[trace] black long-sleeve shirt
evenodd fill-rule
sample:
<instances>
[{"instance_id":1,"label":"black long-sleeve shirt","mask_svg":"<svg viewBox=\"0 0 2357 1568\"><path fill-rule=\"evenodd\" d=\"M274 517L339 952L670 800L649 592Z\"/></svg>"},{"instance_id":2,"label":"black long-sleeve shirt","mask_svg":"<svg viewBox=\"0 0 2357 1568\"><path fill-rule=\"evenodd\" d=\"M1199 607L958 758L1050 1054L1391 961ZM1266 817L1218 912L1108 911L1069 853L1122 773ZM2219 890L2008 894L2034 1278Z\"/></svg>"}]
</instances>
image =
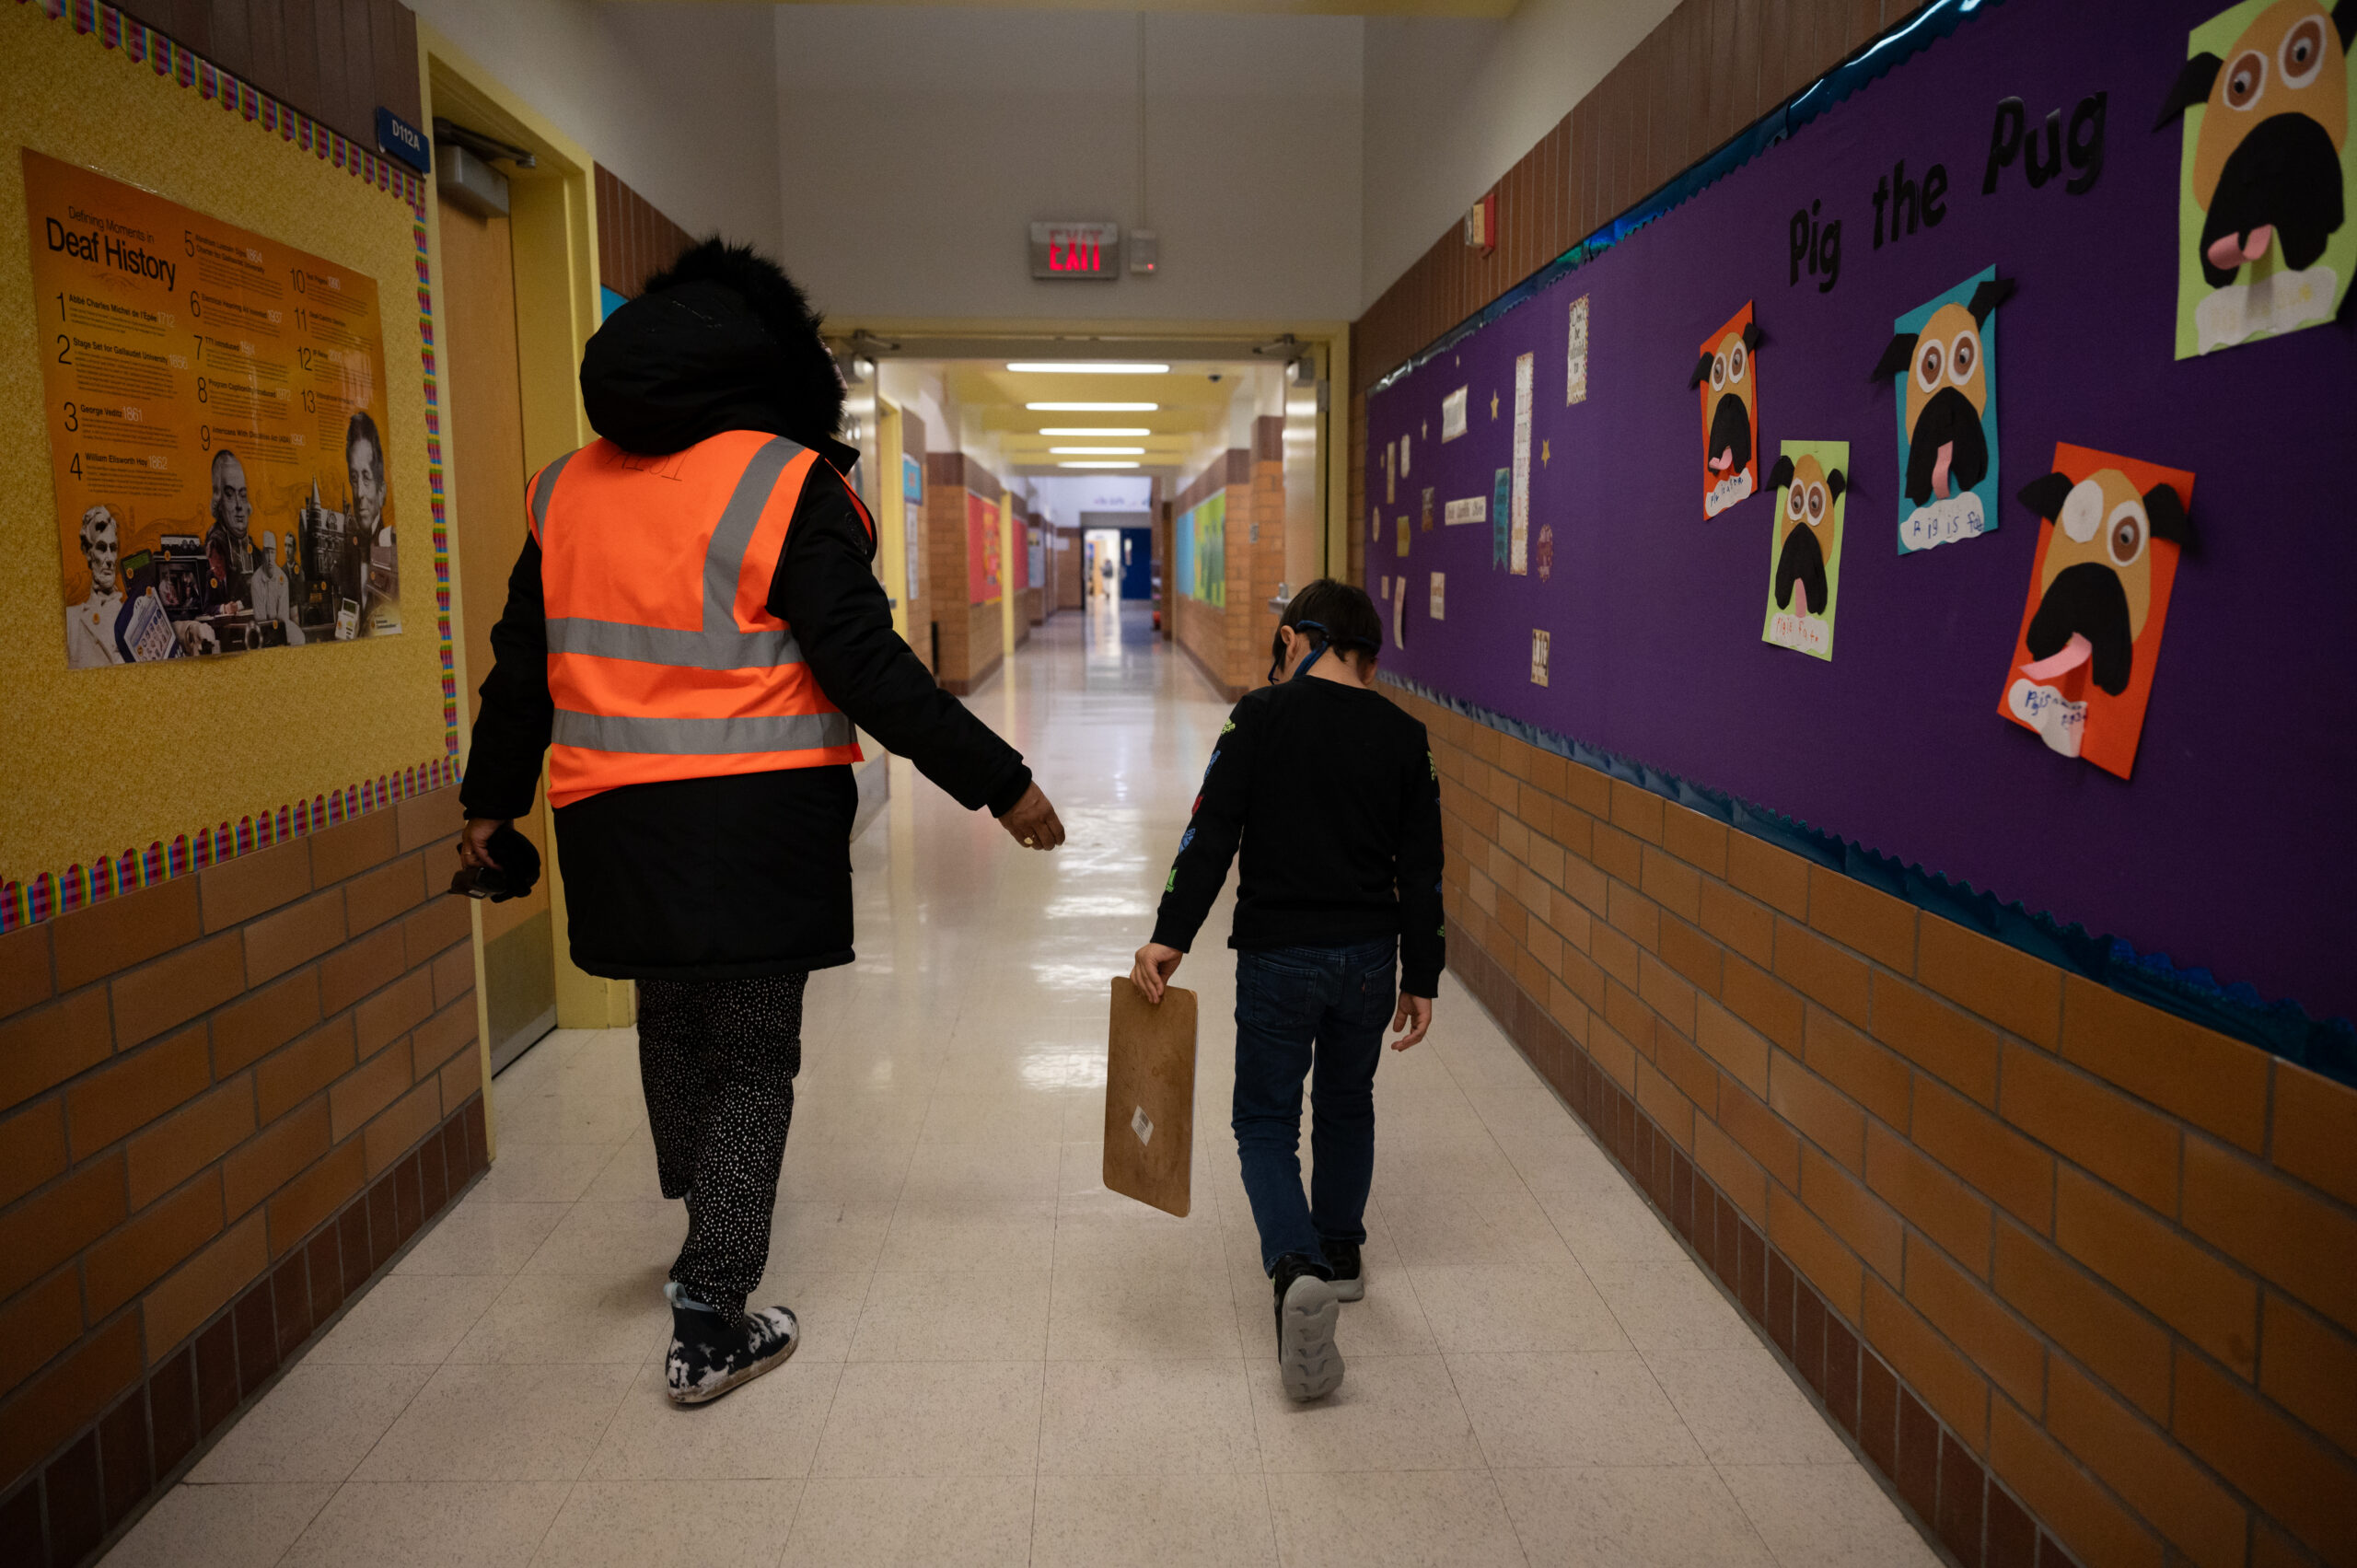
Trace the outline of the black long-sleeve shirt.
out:
<instances>
[{"instance_id":1,"label":"black long-sleeve shirt","mask_svg":"<svg viewBox=\"0 0 2357 1568\"><path fill-rule=\"evenodd\" d=\"M1220 737L1159 907L1154 941L1183 951L1190 947L1241 844L1241 870L1230 946L1240 950L1339 946L1396 935L1400 940L1402 992L1433 997L1445 959L1442 895L1443 849L1437 775L1424 726L1378 692L1314 677L1253 691L1237 703Z\"/></svg>"}]
</instances>

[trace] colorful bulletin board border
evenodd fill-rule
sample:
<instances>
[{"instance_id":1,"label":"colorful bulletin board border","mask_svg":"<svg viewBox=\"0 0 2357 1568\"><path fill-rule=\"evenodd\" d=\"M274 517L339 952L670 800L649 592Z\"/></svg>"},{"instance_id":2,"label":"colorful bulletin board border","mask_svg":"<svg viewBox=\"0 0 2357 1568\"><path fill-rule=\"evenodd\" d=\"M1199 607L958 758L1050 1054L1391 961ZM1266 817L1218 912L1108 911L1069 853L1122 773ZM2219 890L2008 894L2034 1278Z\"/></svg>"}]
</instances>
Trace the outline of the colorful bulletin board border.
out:
<instances>
[{"instance_id":1,"label":"colorful bulletin board border","mask_svg":"<svg viewBox=\"0 0 2357 1568\"><path fill-rule=\"evenodd\" d=\"M2357 1026L2345 1018L2316 1019L2292 999L2268 1002L2249 984L2222 984L2205 968L2179 969L2165 954L2141 954L2126 940L1998 900L1995 895L1736 797L1500 713L1385 669L1377 679L1514 738L1639 787L2045 961L2200 1026L2250 1043L2341 1083L2357 1086Z\"/></svg>"},{"instance_id":2,"label":"colorful bulletin board border","mask_svg":"<svg viewBox=\"0 0 2357 1568\"><path fill-rule=\"evenodd\" d=\"M420 357L424 379L435 611L445 732L445 756L273 809L149 843L145 851L131 850L0 885L0 933L6 933L334 825L458 781L458 708L450 610L449 556L426 219L427 187L423 177L349 140L233 75L149 26L95 0L18 0L126 58L149 64L158 84L190 89L291 146L403 202L411 211L414 241Z\"/></svg>"}]
</instances>

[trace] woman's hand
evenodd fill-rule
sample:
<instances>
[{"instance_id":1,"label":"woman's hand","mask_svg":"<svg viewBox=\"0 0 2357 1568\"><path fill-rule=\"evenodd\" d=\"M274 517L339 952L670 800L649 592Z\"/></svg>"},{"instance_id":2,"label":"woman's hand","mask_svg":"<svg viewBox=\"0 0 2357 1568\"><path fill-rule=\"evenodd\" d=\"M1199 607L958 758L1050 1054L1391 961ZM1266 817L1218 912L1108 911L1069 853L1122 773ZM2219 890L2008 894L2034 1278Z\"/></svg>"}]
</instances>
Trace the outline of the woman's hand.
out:
<instances>
[{"instance_id":1,"label":"woman's hand","mask_svg":"<svg viewBox=\"0 0 2357 1568\"><path fill-rule=\"evenodd\" d=\"M486 848L493 834L508 825L508 819L470 818L456 848L458 855L464 866L499 868Z\"/></svg>"},{"instance_id":2,"label":"woman's hand","mask_svg":"<svg viewBox=\"0 0 2357 1568\"><path fill-rule=\"evenodd\" d=\"M1394 1031L1412 1029L1402 1038L1392 1041L1391 1048L1396 1051L1404 1051L1421 1042L1425 1037L1431 1026L1434 1010L1434 999L1402 993L1399 997L1391 1026Z\"/></svg>"},{"instance_id":3,"label":"woman's hand","mask_svg":"<svg viewBox=\"0 0 2357 1568\"><path fill-rule=\"evenodd\" d=\"M1051 851L1064 842L1065 832L1052 807L1035 782L1014 807L997 819L1008 833L1026 848Z\"/></svg>"},{"instance_id":4,"label":"woman's hand","mask_svg":"<svg viewBox=\"0 0 2357 1568\"><path fill-rule=\"evenodd\" d=\"M1167 981L1186 955L1180 950L1150 941L1136 951L1130 979L1151 1003L1157 1004L1162 1000Z\"/></svg>"}]
</instances>

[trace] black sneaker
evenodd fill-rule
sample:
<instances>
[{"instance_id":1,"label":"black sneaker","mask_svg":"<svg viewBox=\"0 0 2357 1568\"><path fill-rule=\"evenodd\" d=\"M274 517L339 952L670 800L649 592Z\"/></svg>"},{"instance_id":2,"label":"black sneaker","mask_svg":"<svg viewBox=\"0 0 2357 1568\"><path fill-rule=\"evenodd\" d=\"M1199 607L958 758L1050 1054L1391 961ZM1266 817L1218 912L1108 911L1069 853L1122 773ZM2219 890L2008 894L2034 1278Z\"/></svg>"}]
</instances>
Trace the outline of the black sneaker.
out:
<instances>
[{"instance_id":1,"label":"black sneaker","mask_svg":"<svg viewBox=\"0 0 2357 1568\"><path fill-rule=\"evenodd\" d=\"M798 1323L792 1310L779 1306L748 1312L734 1325L718 1310L681 1305L679 1285L673 1282L665 1287L672 1305L674 1330L666 1365L668 1393L676 1405L705 1405L786 1361L798 1346Z\"/></svg>"},{"instance_id":2,"label":"black sneaker","mask_svg":"<svg viewBox=\"0 0 2357 1568\"><path fill-rule=\"evenodd\" d=\"M1330 1270L1333 1293L1337 1300L1350 1304L1363 1300L1365 1289L1363 1274L1360 1247L1357 1243L1321 1238L1321 1249Z\"/></svg>"},{"instance_id":3,"label":"black sneaker","mask_svg":"<svg viewBox=\"0 0 2357 1568\"><path fill-rule=\"evenodd\" d=\"M1345 1366L1333 1340L1340 1307L1324 1267L1296 1253L1279 1259L1273 1277L1278 1356L1284 1389L1294 1400L1312 1400L1331 1392L1341 1382Z\"/></svg>"}]
</instances>

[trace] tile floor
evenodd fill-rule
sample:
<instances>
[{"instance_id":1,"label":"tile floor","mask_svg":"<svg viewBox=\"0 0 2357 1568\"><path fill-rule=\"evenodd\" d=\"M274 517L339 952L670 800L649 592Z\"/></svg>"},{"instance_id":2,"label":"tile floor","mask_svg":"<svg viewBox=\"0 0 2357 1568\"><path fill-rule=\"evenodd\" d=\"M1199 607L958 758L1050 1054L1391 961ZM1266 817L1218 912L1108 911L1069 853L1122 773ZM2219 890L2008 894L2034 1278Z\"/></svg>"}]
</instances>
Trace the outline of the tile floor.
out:
<instances>
[{"instance_id":1,"label":"tile floor","mask_svg":"<svg viewBox=\"0 0 2357 1568\"><path fill-rule=\"evenodd\" d=\"M1366 1300L1341 1311L1346 1384L1308 1408L1283 1399L1273 1365L1270 1299L1225 1126L1232 968L1215 938L1178 976L1202 994L1193 1214L1178 1221L1104 1191L1099 1178L1106 987L1149 930L1156 892L1224 707L1141 621L1060 615L973 705L1026 750L1071 832L1060 854L1028 855L896 764L890 806L856 846L861 960L814 978L766 1298L795 1307L807 1341L789 1365L704 1411L674 1411L662 1396L663 1278L684 1220L656 1191L630 1031L560 1031L495 1082L495 1166L108 1557L109 1565L903 1564L1608 1564L1889 1568L1937 1561L1747 1327L1463 991L1446 981L1429 1042L1383 1063Z\"/></svg>"}]
</instances>

